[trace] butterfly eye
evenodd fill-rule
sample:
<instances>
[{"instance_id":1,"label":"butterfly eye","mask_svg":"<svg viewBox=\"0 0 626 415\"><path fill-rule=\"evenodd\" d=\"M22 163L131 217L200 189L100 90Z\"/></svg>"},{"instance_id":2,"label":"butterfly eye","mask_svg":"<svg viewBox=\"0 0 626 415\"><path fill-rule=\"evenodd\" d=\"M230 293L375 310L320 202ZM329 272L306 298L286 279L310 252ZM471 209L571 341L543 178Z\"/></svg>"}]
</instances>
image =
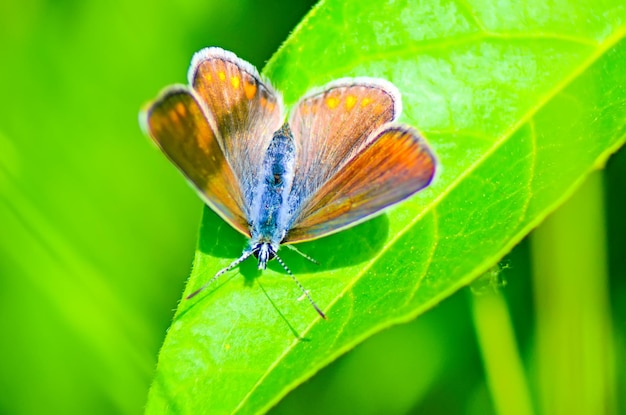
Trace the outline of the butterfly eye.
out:
<instances>
[{"instance_id":1,"label":"butterfly eye","mask_svg":"<svg viewBox=\"0 0 626 415\"><path fill-rule=\"evenodd\" d=\"M275 173L273 176L274 180L274 185L280 185L282 182L282 176L279 174Z\"/></svg>"}]
</instances>

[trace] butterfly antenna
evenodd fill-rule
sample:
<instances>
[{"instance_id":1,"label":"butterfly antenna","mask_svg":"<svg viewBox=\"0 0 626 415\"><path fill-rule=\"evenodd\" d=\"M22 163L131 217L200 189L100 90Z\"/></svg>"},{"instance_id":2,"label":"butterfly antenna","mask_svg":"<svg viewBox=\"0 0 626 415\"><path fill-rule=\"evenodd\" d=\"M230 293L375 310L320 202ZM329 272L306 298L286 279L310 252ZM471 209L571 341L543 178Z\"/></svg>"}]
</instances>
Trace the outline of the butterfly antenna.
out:
<instances>
[{"instance_id":1,"label":"butterfly antenna","mask_svg":"<svg viewBox=\"0 0 626 415\"><path fill-rule=\"evenodd\" d=\"M229 271L237 266L251 255L253 252L250 250L243 253L239 258L234 261L229 265L216 273L211 279L198 289L186 297L187 300L191 299L206 288L212 283L225 273Z\"/></svg>"},{"instance_id":2,"label":"butterfly antenna","mask_svg":"<svg viewBox=\"0 0 626 415\"><path fill-rule=\"evenodd\" d=\"M306 289L302 285L296 278L294 275L279 256L275 255L276 260L278 261L280 265L284 268L287 273L293 280L301 290L308 300L313 307L323 319L327 319L326 315L323 313L313 300Z\"/></svg>"},{"instance_id":3,"label":"butterfly antenna","mask_svg":"<svg viewBox=\"0 0 626 415\"><path fill-rule=\"evenodd\" d=\"M317 265L321 264L316 260L303 252L299 250L299 249L292 245L283 245L290 249L294 251L308 260Z\"/></svg>"}]
</instances>

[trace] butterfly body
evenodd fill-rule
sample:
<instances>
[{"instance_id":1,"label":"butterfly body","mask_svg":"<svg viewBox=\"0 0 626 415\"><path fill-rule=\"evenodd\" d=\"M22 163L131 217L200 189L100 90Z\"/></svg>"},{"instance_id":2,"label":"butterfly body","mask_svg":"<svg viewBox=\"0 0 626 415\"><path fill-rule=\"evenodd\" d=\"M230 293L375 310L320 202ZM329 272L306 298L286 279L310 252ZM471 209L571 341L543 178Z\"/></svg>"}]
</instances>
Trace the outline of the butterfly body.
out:
<instances>
[{"instance_id":1,"label":"butterfly body","mask_svg":"<svg viewBox=\"0 0 626 415\"><path fill-rule=\"evenodd\" d=\"M206 48L195 54L188 72L189 85L177 85L166 88L142 113L141 122L145 131L186 177L207 205L239 232L248 237L248 244L240 256L187 298L192 297L225 272L235 267L251 255L257 257L259 269L264 269L271 259L276 258L298 285L320 315L324 315L277 254L281 244L292 244L319 238L355 225L381 213L384 209L409 197L429 185L435 173L435 160L429 147L415 129L395 122L401 114L401 95L395 86L384 80L373 78L343 78L311 91L298 101L287 115L281 96L249 63L220 48Z\"/></svg>"},{"instance_id":2,"label":"butterfly body","mask_svg":"<svg viewBox=\"0 0 626 415\"><path fill-rule=\"evenodd\" d=\"M267 261L273 259L288 230L288 222L290 213L289 198L294 177L295 163L295 145L289 128L286 123L282 128L274 133L264 158L253 194L252 207L249 219L250 223L250 238L248 247L259 261L259 269L265 269Z\"/></svg>"}]
</instances>

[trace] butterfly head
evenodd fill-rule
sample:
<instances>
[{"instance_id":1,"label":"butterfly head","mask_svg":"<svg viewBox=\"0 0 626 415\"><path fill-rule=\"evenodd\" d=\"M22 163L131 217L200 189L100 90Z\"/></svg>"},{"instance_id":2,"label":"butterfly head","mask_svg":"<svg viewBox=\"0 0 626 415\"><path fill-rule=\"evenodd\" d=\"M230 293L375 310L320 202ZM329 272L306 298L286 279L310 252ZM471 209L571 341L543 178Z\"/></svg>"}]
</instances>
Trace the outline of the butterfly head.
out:
<instances>
[{"instance_id":1,"label":"butterfly head","mask_svg":"<svg viewBox=\"0 0 626 415\"><path fill-rule=\"evenodd\" d=\"M250 248L252 251L252 253L258 261L258 269L262 270L266 269L267 262L275 258L278 247L273 245L269 242L257 242L252 244Z\"/></svg>"}]
</instances>

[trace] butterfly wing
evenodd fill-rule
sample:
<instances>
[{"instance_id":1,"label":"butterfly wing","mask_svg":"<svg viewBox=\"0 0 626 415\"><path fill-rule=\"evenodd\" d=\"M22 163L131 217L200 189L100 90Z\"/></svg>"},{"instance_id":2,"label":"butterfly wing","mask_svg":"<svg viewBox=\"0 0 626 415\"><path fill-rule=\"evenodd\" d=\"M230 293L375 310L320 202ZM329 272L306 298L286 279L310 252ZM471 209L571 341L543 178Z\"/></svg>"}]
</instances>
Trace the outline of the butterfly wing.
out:
<instances>
[{"instance_id":1,"label":"butterfly wing","mask_svg":"<svg viewBox=\"0 0 626 415\"><path fill-rule=\"evenodd\" d=\"M142 112L142 125L146 132L186 177L196 189L205 202L217 213L236 229L245 235L249 235L241 189L237 180L219 145L215 129L211 126L201 99L187 87L182 85L168 88Z\"/></svg>"},{"instance_id":2,"label":"butterfly wing","mask_svg":"<svg viewBox=\"0 0 626 415\"><path fill-rule=\"evenodd\" d=\"M218 141L239 182L246 201L246 209L251 205L258 169L262 164L263 158L274 133L283 125L284 113L281 96L272 88L270 84L262 79L255 68L232 53L219 48L214 47L201 50L194 55L188 74L189 83L205 103L211 116L209 120L217 134Z\"/></svg>"},{"instance_id":3,"label":"butterfly wing","mask_svg":"<svg viewBox=\"0 0 626 415\"><path fill-rule=\"evenodd\" d=\"M372 133L384 124L394 120L400 115L401 109L400 95L397 89L387 81L370 78L345 78L331 83L319 90L310 93L300 100L294 109L290 118L290 124L296 144L297 160L295 177L289 202L294 210L293 214L297 217L299 205L325 183L349 160L367 146Z\"/></svg>"},{"instance_id":4,"label":"butterfly wing","mask_svg":"<svg viewBox=\"0 0 626 415\"><path fill-rule=\"evenodd\" d=\"M313 195L303 207L298 216L294 218L293 224L286 237L285 242L299 242L316 238L338 231L367 219L389 206L404 200L429 184L435 172L435 160L427 145L416 130L406 126L389 124L373 134L367 147L355 156Z\"/></svg>"}]
</instances>

